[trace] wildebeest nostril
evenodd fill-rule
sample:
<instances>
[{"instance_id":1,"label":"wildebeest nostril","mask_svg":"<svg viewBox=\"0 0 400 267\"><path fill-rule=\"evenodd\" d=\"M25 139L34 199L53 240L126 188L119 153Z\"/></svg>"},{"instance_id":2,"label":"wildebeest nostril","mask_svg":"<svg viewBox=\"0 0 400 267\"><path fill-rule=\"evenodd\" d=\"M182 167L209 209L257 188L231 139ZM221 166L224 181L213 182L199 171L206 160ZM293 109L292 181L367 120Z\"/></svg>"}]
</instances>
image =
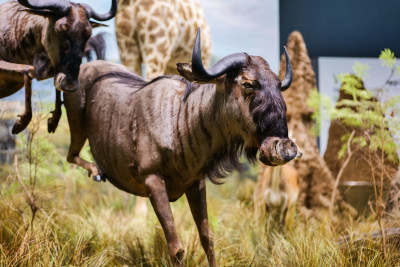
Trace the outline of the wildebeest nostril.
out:
<instances>
[{"instance_id":1,"label":"wildebeest nostril","mask_svg":"<svg viewBox=\"0 0 400 267\"><path fill-rule=\"evenodd\" d=\"M281 157L285 162L287 162L293 159L297 156L298 150L296 144L289 139L290 140L283 140L277 143L276 148L277 151Z\"/></svg>"},{"instance_id":2,"label":"wildebeest nostril","mask_svg":"<svg viewBox=\"0 0 400 267\"><path fill-rule=\"evenodd\" d=\"M297 156L297 158L301 158L303 156L303 152L302 151L298 151Z\"/></svg>"}]
</instances>

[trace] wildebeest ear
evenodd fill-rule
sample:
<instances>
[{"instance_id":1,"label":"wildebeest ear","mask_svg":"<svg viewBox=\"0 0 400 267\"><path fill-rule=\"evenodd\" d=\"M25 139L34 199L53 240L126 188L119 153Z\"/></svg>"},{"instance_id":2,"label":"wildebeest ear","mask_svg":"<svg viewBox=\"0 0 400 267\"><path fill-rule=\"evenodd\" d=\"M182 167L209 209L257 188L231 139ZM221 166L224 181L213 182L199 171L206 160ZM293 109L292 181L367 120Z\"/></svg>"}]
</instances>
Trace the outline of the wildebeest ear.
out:
<instances>
[{"instance_id":1,"label":"wildebeest ear","mask_svg":"<svg viewBox=\"0 0 400 267\"><path fill-rule=\"evenodd\" d=\"M93 21L89 20L91 21L89 21L92 27L92 28L103 27L108 27L108 25L100 23Z\"/></svg>"},{"instance_id":2,"label":"wildebeest ear","mask_svg":"<svg viewBox=\"0 0 400 267\"><path fill-rule=\"evenodd\" d=\"M217 85L217 90L219 90L219 88L218 84L224 79L225 75L220 76L216 78L207 81L203 81L203 80L198 78L192 71L192 63L177 63L177 69L181 76L183 77L187 80L191 82L195 82L199 84L204 84L208 83L210 84L212 83Z\"/></svg>"},{"instance_id":3,"label":"wildebeest ear","mask_svg":"<svg viewBox=\"0 0 400 267\"><path fill-rule=\"evenodd\" d=\"M181 76L182 76L187 80L191 82L193 82L195 81L195 77L192 72L192 64L190 63L177 63L177 69Z\"/></svg>"}]
</instances>

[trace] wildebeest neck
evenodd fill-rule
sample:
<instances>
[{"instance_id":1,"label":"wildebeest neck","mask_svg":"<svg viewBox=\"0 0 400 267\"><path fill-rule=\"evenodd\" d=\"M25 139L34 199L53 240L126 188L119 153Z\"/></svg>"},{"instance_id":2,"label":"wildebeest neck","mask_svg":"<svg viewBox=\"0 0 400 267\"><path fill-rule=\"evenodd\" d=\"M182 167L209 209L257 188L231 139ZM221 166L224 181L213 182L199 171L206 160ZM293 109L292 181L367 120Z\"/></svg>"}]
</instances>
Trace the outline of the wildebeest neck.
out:
<instances>
[{"instance_id":1,"label":"wildebeest neck","mask_svg":"<svg viewBox=\"0 0 400 267\"><path fill-rule=\"evenodd\" d=\"M182 153L182 160L187 166L185 167L195 169L201 167L197 171L208 176L213 183L220 183L216 178L221 178L233 171L241 168L239 158L243 150L250 160L255 160L257 149L251 146L247 147L245 139L249 139L251 136L244 136L250 133L252 125L246 125L245 121L234 107L235 96L221 93L216 91L216 86L211 84L193 85L195 89L190 94L185 101L180 101L176 119L177 144Z\"/></svg>"}]
</instances>

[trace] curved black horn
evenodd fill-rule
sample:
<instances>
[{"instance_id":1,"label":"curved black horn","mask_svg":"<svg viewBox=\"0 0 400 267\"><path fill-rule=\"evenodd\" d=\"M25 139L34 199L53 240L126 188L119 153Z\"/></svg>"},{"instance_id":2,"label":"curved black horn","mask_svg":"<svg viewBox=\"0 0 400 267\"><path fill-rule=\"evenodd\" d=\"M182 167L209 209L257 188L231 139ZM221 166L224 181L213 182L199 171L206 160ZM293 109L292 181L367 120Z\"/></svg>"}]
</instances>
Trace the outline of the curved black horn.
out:
<instances>
[{"instance_id":1,"label":"curved black horn","mask_svg":"<svg viewBox=\"0 0 400 267\"><path fill-rule=\"evenodd\" d=\"M65 15L69 10L71 6L70 2L66 0L18 0L19 4L20 4L28 8L35 10L42 10L44 9L52 11L60 15Z\"/></svg>"},{"instance_id":2,"label":"curved black horn","mask_svg":"<svg viewBox=\"0 0 400 267\"><path fill-rule=\"evenodd\" d=\"M192 72L196 78L196 80L206 82L211 80L215 78L232 70L238 69L238 68L242 67L246 59L246 53L238 53L230 55L225 57L220 60L207 71L204 67L201 57L200 33L200 29L198 28L194 46L193 48L192 61Z\"/></svg>"},{"instance_id":3,"label":"curved black horn","mask_svg":"<svg viewBox=\"0 0 400 267\"><path fill-rule=\"evenodd\" d=\"M286 47L284 46L285 57L286 61L286 71L285 76L281 83L281 91L284 91L289 88L292 82L293 78L293 73L291 64L290 60Z\"/></svg>"},{"instance_id":4,"label":"curved black horn","mask_svg":"<svg viewBox=\"0 0 400 267\"><path fill-rule=\"evenodd\" d=\"M89 5L85 4L83 5L85 6L90 18L92 18L99 21L106 21L111 19L114 17L115 17L117 10L117 0L112 0L112 4L110 9L107 13L103 14L99 14L94 11Z\"/></svg>"}]
</instances>

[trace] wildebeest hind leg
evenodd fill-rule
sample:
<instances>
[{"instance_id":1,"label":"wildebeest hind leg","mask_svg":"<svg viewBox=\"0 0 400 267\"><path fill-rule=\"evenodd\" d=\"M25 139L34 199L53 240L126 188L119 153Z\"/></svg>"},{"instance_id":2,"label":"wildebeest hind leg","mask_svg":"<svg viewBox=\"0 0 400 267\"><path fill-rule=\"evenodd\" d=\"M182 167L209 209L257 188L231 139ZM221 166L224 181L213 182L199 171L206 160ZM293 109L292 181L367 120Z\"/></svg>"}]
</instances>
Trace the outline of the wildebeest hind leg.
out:
<instances>
[{"instance_id":1,"label":"wildebeest hind leg","mask_svg":"<svg viewBox=\"0 0 400 267\"><path fill-rule=\"evenodd\" d=\"M24 77L25 97L25 110L23 114L22 115L18 115L18 117L20 117L15 123L12 129L12 134L17 134L24 130L27 126L31 120L32 116L31 100L32 90L31 86L32 80L32 78L28 76L30 75L28 70L24 73Z\"/></svg>"},{"instance_id":2,"label":"wildebeest hind leg","mask_svg":"<svg viewBox=\"0 0 400 267\"><path fill-rule=\"evenodd\" d=\"M201 243L206 253L210 267L216 266L214 247L213 235L209 227L208 220L207 210L206 193L206 188L205 179L195 182L186 192L187 199L194 219L199 233Z\"/></svg>"},{"instance_id":3,"label":"wildebeest hind leg","mask_svg":"<svg viewBox=\"0 0 400 267\"><path fill-rule=\"evenodd\" d=\"M58 125L62 113L61 108L62 104L61 97L61 92L57 90L56 91L56 97L55 106L55 110L51 111L52 115L51 118L48 119L48 132L50 133L54 133Z\"/></svg>"}]
</instances>

